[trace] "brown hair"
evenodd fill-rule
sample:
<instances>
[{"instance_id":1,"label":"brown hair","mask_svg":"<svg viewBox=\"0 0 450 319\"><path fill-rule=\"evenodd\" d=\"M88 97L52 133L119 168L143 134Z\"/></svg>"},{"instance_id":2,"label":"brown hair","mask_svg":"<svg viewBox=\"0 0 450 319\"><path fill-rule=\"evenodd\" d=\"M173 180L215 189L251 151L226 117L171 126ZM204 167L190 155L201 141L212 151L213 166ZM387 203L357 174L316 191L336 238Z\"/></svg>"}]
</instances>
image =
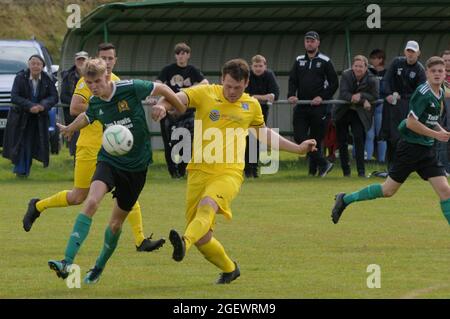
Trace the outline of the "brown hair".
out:
<instances>
[{"instance_id":1,"label":"brown hair","mask_svg":"<svg viewBox=\"0 0 450 319\"><path fill-rule=\"evenodd\" d=\"M386 58L386 56L385 52L381 49L373 49L369 55L369 58L381 58L383 61L383 65Z\"/></svg>"},{"instance_id":2,"label":"brown hair","mask_svg":"<svg viewBox=\"0 0 450 319\"><path fill-rule=\"evenodd\" d=\"M255 63L264 63L264 65L268 65L267 64L265 57L261 55L256 55L254 56L253 56L251 60L252 64Z\"/></svg>"},{"instance_id":3,"label":"brown hair","mask_svg":"<svg viewBox=\"0 0 450 319\"><path fill-rule=\"evenodd\" d=\"M191 49L186 43L182 42L183 43L177 43L174 48L174 52L175 54L179 54L181 52L191 53Z\"/></svg>"},{"instance_id":4,"label":"brown hair","mask_svg":"<svg viewBox=\"0 0 450 319\"><path fill-rule=\"evenodd\" d=\"M234 80L239 81L239 82L243 80L247 81L249 78L250 69L248 63L244 60L239 58L237 59L233 59L228 61L223 65L222 70L222 75L223 79L228 73Z\"/></svg>"},{"instance_id":5,"label":"brown hair","mask_svg":"<svg viewBox=\"0 0 450 319\"><path fill-rule=\"evenodd\" d=\"M357 61L361 61L366 65L364 66L368 67L368 60L365 56L361 55L357 55L353 58L352 65Z\"/></svg>"},{"instance_id":6,"label":"brown hair","mask_svg":"<svg viewBox=\"0 0 450 319\"><path fill-rule=\"evenodd\" d=\"M97 58L89 58L85 63L82 69L82 75L85 77L96 77L102 75L106 72L106 63L103 59Z\"/></svg>"},{"instance_id":7,"label":"brown hair","mask_svg":"<svg viewBox=\"0 0 450 319\"><path fill-rule=\"evenodd\" d=\"M438 56L431 56L426 62L426 68L428 69L436 65L441 65L445 66L445 62L444 59Z\"/></svg>"},{"instance_id":8,"label":"brown hair","mask_svg":"<svg viewBox=\"0 0 450 319\"><path fill-rule=\"evenodd\" d=\"M97 53L99 53L101 51L112 50L110 49L114 50L114 54L116 57L116 50L115 46L111 43L100 43L98 46Z\"/></svg>"}]
</instances>

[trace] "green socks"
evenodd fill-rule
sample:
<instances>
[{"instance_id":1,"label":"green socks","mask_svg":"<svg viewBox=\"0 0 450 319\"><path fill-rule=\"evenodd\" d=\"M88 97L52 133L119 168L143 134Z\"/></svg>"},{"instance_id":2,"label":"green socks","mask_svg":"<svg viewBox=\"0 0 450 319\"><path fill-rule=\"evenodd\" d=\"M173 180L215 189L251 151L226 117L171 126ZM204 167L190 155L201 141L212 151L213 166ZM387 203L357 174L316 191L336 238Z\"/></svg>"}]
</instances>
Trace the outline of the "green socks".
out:
<instances>
[{"instance_id":1,"label":"green socks","mask_svg":"<svg viewBox=\"0 0 450 319\"><path fill-rule=\"evenodd\" d=\"M356 201L360 201L376 199L377 198L384 197L383 195L382 188L381 184L374 184L366 187L356 192L345 195L343 199L345 204L347 205L352 203ZM449 206L450 208L450 203Z\"/></svg>"},{"instance_id":2,"label":"green socks","mask_svg":"<svg viewBox=\"0 0 450 319\"><path fill-rule=\"evenodd\" d=\"M96 267L103 269L105 266L107 262L112 255L116 247L119 240L121 234L121 230L120 230L115 234L113 234L111 228L108 226L105 231L104 244L102 251L96 262Z\"/></svg>"},{"instance_id":3,"label":"green socks","mask_svg":"<svg viewBox=\"0 0 450 319\"><path fill-rule=\"evenodd\" d=\"M445 200L441 201L440 202L441 209L443 213L449 224L450 224L450 199Z\"/></svg>"},{"instance_id":4,"label":"green socks","mask_svg":"<svg viewBox=\"0 0 450 319\"><path fill-rule=\"evenodd\" d=\"M74 225L73 230L68 241L65 253L65 261L70 264L72 264L83 242L88 235L92 220L89 216L80 213L77 218Z\"/></svg>"}]
</instances>

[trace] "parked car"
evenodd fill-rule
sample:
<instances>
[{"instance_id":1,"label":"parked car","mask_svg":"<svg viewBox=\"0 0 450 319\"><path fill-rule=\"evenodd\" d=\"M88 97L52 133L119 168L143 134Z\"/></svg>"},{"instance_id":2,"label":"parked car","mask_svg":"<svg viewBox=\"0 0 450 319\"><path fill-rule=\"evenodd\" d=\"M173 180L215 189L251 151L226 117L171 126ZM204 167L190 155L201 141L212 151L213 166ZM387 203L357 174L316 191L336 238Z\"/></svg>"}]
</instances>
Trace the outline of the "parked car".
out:
<instances>
[{"instance_id":1,"label":"parked car","mask_svg":"<svg viewBox=\"0 0 450 319\"><path fill-rule=\"evenodd\" d=\"M30 56L34 54L38 54L44 58L46 66L44 70L56 80L56 76L59 66L53 65L53 61L47 49L41 42L34 40L0 40L0 148L3 144L3 136L6 125L8 112L11 105L11 92L15 77L18 72L27 68L27 63ZM50 138L51 152L56 154L59 150L59 134L56 125L57 108L53 108L49 113L50 119Z\"/></svg>"}]
</instances>

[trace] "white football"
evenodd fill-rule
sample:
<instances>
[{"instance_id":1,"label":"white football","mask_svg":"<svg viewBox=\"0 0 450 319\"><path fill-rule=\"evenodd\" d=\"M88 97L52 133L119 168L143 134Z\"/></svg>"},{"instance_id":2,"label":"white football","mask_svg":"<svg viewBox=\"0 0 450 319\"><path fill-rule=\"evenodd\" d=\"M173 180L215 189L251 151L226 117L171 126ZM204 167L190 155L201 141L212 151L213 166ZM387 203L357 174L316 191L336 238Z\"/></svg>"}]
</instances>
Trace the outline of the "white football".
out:
<instances>
[{"instance_id":1,"label":"white football","mask_svg":"<svg viewBox=\"0 0 450 319\"><path fill-rule=\"evenodd\" d=\"M112 125L105 130L103 134L102 145L105 150L110 154L114 156L120 156L125 154L129 152L133 145L133 136L129 129L124 126L120 125Z\"/></svg>"}]
</instances>

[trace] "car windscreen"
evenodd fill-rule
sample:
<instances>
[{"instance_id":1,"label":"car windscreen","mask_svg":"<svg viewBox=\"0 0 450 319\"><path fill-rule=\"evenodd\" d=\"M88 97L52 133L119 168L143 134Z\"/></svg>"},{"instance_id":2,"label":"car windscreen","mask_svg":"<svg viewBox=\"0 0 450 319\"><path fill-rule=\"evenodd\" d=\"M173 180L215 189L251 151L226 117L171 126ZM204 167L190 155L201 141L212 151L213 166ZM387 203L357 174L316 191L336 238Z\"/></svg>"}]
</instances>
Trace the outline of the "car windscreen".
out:
<instances>
[{"instance_id":1,"label":"car windscreen","mask_svg":"<svg viewBox=\"0 0 450 319\"><path fill-rule=\"evenodd\" d=\"M14 74L18 72L23 69L27 68L27 62L30 56L34 54L39 54L36 48L32 47L24 47L4 46L0 46L0 74Z\"/></svg>"}]
</instances>

